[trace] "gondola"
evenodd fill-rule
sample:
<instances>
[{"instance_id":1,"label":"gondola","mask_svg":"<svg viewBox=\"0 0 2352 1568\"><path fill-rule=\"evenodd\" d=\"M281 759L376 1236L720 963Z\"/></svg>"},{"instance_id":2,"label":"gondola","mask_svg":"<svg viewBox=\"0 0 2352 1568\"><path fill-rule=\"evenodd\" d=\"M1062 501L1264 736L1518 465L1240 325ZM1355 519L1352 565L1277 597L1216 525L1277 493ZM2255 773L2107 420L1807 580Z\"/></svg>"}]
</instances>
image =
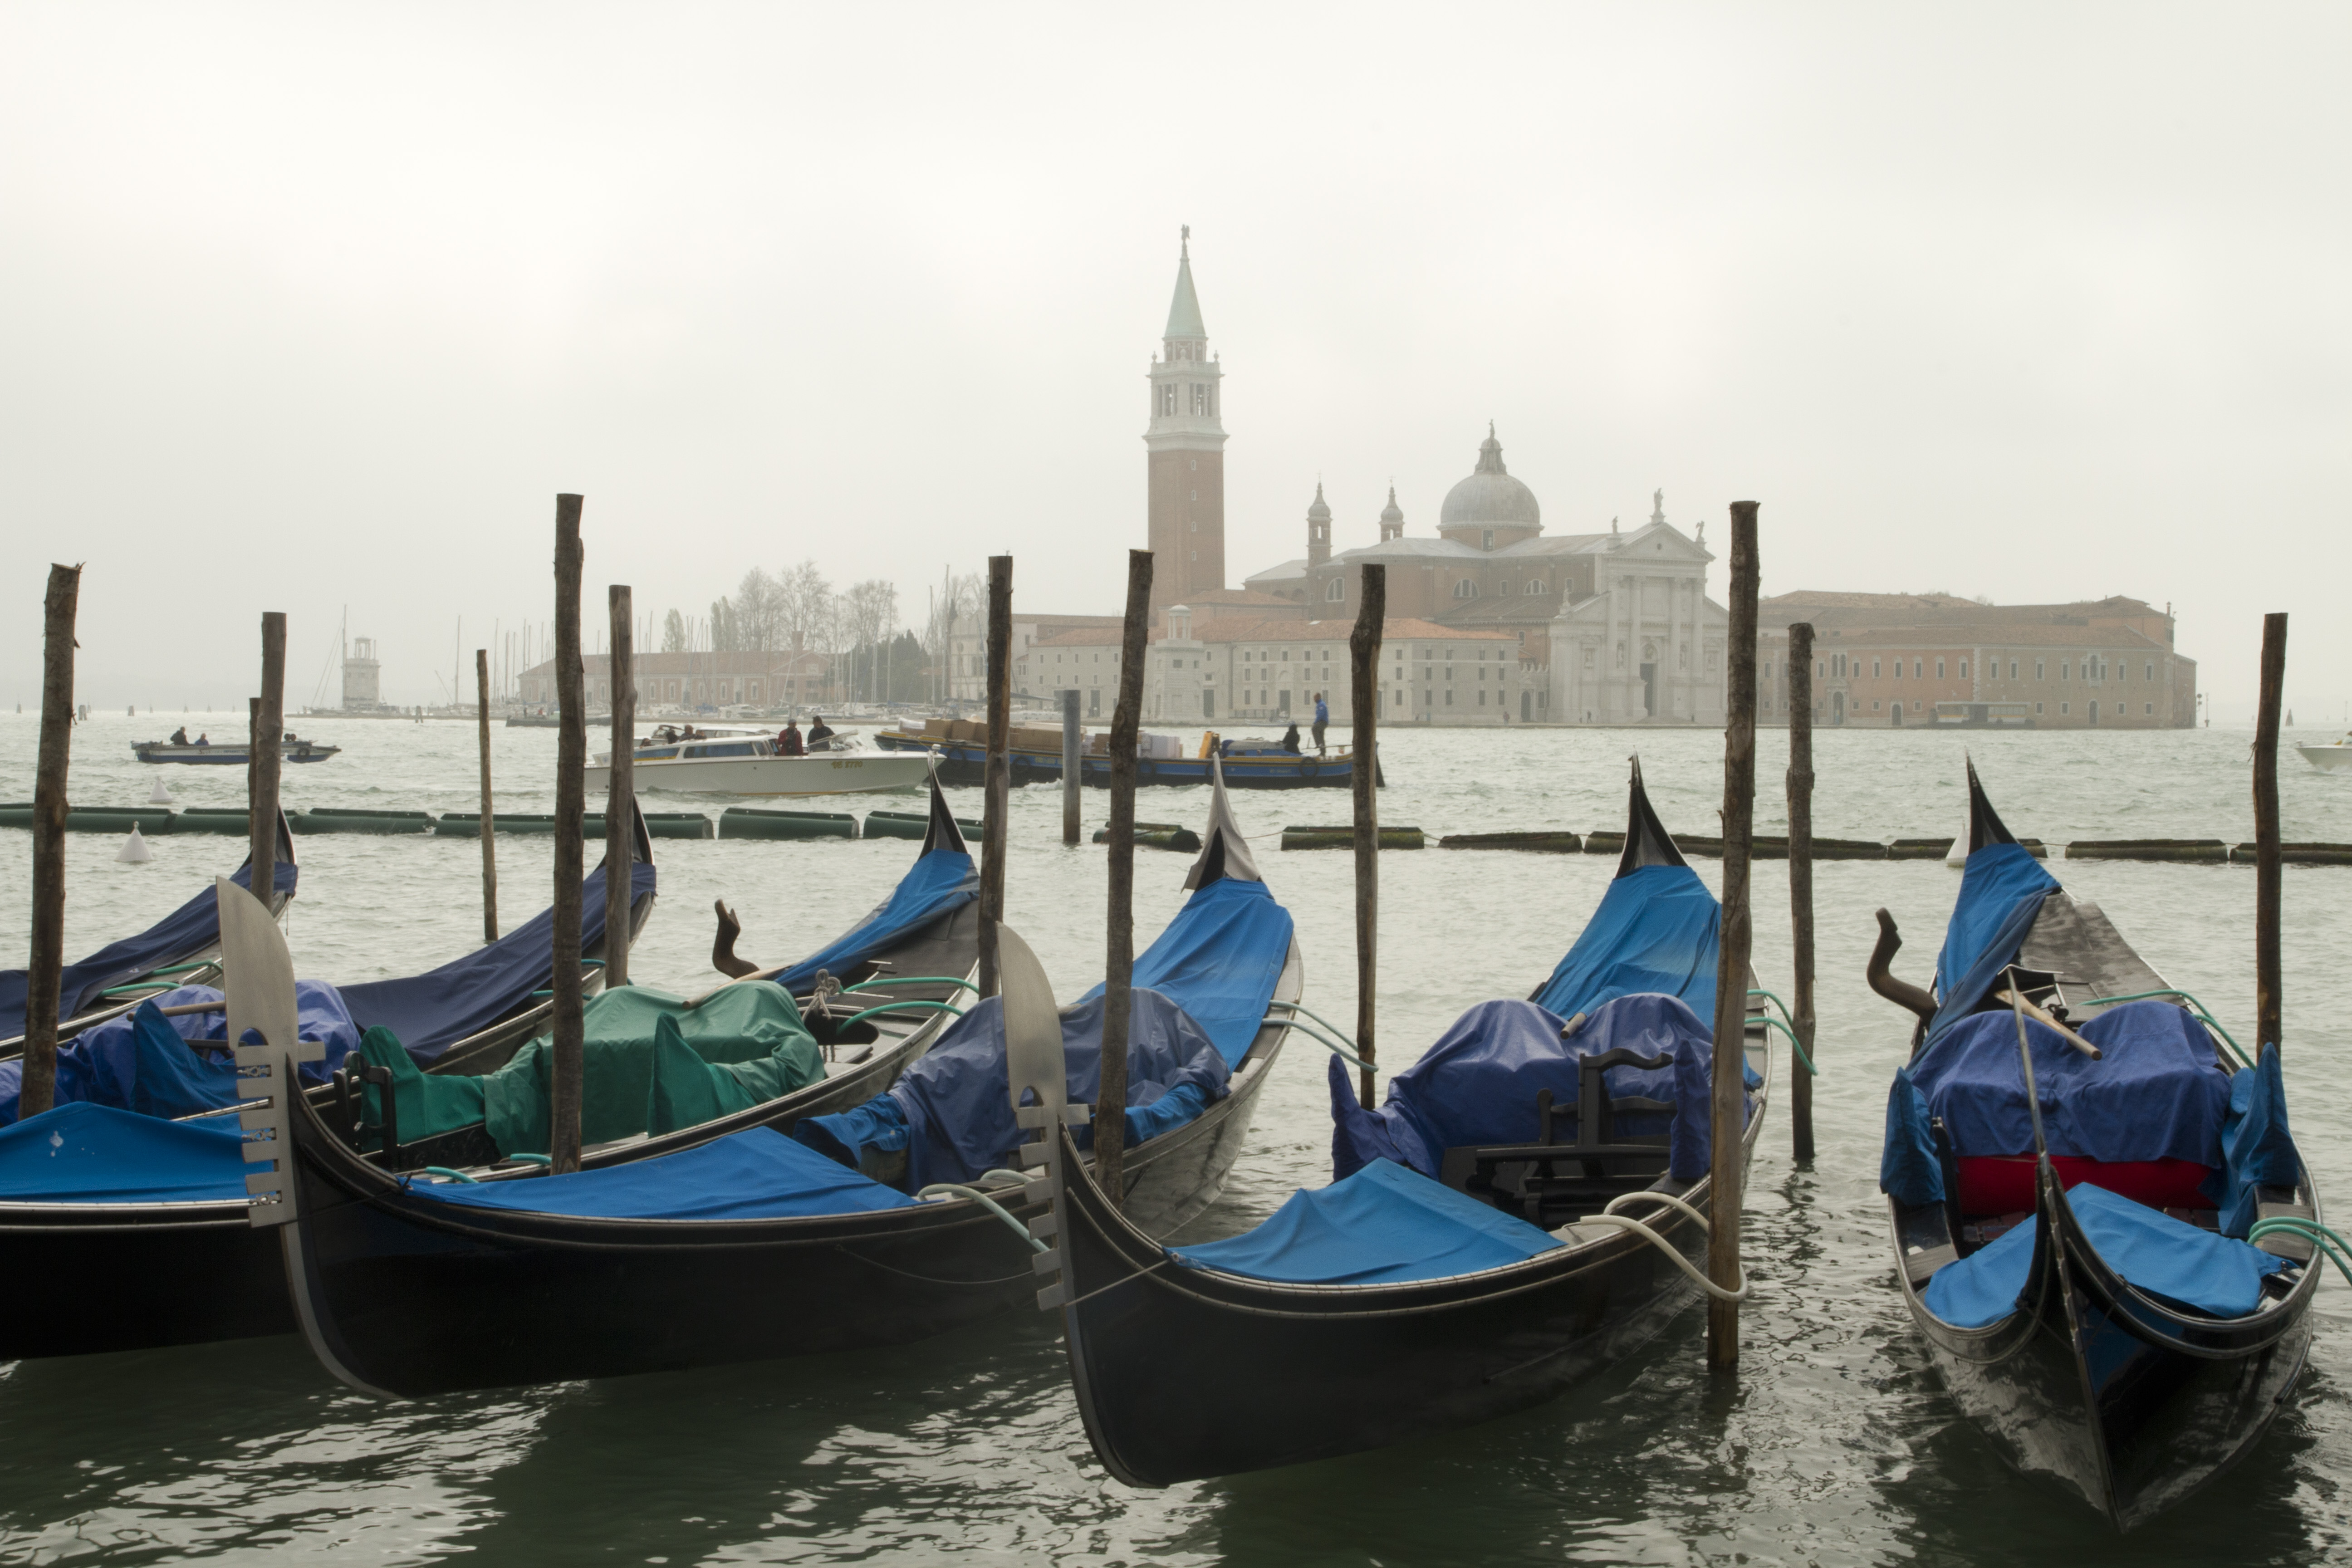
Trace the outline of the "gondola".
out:
<instances>
[{"instance_id":1,"label":"gondola","mask_svg":"<svg viewBox=\"0 0 2352 1568\"><path fill-rule=\"evenodd\" d=\"M40 1289L0 1296L0 1359L89 1353L294 1331L277 1245L249 1226L236 1110L182 1116L120 1095L121 1103L70 1102L0 1130L0 1274L43 1282ZM423 976L343 988L303 984L301 1002L328 1007L344 1047L359 1038L362 1023L396 1017L431 1049L427 1070L445 1070L512 1053L549 1010L551 915L544 914L494 943ZM218 1040L230 1038L235 1003L206 988L185 988L147 999L134 1016L87 1033L74 1048L157 1067L168 1091L221 1099L223 1068L208 1072L196 1054L175 1046L176 1026L209 1023ZM583 988L600 984L604 868L599 867L583 888ZM656 899L650 841L639 825L633 869L633 927L641 928ZM227 1003L227 1011L166 1020L159 1009L178 995ZM327 1114L336 1091L322 1078L323 1059L306 1076L307 1096ZM305 1027L325 1017L310 1005L299 1006Z\"/></svg>"},{"instance_id":2,"label":"gondola","mask_svg":"<svg viewBox=\"0 0 2352 1568\"><path fill-rule=\"evenodd\" d=\"M208 883L198 894L145 931L107 945L80 962L63 967L59 1002L59 1041L68 1040L86 1027L128 1014L144 997L217 978L218 920L215 889ZM0 1061L22 1054L29 976L25 970L0 971ZM273 872L274 910L281 910L294 895L299 873L288 821L279 812ZM232 876L238 886L250 886L250 856Z\"/></svg>"},{"instance_id":3,"label":"gondola","mask_svg":"<svg viewBox=\"0 0 2352 1568\"><path fill-rule=\"evenodd\" d=\"M697 1142L635 1145L575 1175L499 1175L471 1184L390 1174L359 1158L299 1096L284 1117L294 1156L282 1210L255 1209L257 1223L282 1222L290 1282L310 1345L331 1373L356 1388L403 1395L668 1370L910 1342L1012 1307L1031 1290L1033 1246L1021 1223L1044 1208L1041 1184L985 1169L962 1181L929 1181L989 1117L1012 1128L1003 1068L1008 1002L977 1002L908 1072L907 1119L949 1135L941 1143L908 1137L899 1186L859 1170L887 1118L871 1100L840 1115L791 1121L779 1115L693 1130ZM1131 1201L1167 1226L1180 1224L1211 1201L1245 1139L1250 1117L1288 1026L1267 1008L1297 998L1302 968L1286 914L1263 888L1221 791L1187 906L1137 963L1135 1044L1175 1040L1217 1059L1225 1092L1173 1128L1169 1108L1189 1109L1175 1089L1129 1111L1129 1130L1150 1132L1128 1151ZM1088 997L1057 1017L1060 1032L1100 1038L1100 999ZM472 1328L452 1335L432 1320L450 1310L467 1313ZM971 1123L943 1126L932 1114L961 1110Z\"/></svg>"},{"instance_id":4,"label":"gondola","mask_svg":"<svg viewBox=\"0 0 2352 1568\"><path fill-rule=\"evenodd\" d=\"M1093 1450L1114 1478L1150 1488L1357 1452L1464 1426L1535 1405L1643 1344L1697 1297L1710 1198L1705 1125L1720 910L1651 811L1634 768L1625 849L1609 891L1584 932L1529 1000L1480 1003L1395 1081L1380 1114L1360 1110L1346 1063L1330 1062L1336 1181L1294 1197L1257 1229L1222 1242L1166 1247L1112 1206L1078 1161L1072 1128L1055 1127L1046 1147L1055 1200L1038 1305L1060 1312L1075 1394ZM1753 1006L1743 1043L1748 1089L1742 1169L1764 1119L1770 1051ZM1042 1128L1067 1119L1047 1105L1028 1118ZM1032 1064L1017 1082L1045 1084L1052 1074Z\"/></svg>"},{"instance_id":5,"label":"gondola","mask_svg":"<svg viewBox=\"0 0 2352 1568\"><path fill-rule=\"evenodd\" d=\"M1894 978L1888 964L1901 940L1885 910L1869 976L1875 990L1916 1014L1911 1058L1891 1089L1883 1168L1895 1273L1907 1307L1954 1400L2016 1469L2053 1479L2127 1531L2153 1518L2244 1457L2292 1396L2312 1333L2306 1317L2317 1283L2318 1196L2288 1133L2276 1041L2246 1064L2196 999L2168 985L2095 904L2074 898L2018 845L1991 806L1970 765L1969 858L1931 994Z\"/></svg>"}]
</instances>

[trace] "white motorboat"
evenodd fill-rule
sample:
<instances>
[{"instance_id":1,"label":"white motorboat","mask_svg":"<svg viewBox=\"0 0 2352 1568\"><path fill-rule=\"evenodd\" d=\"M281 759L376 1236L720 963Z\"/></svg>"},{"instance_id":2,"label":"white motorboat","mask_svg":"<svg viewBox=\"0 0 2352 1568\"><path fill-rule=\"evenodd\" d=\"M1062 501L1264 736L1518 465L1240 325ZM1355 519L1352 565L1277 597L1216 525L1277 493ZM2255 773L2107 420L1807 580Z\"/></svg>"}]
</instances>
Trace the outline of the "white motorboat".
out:
<instances>
[{"instance_id":1,"label":"white motorboat","mask_svg":"<svg viewBox=\"0 0 2352 1568\"><path fill-rule=\"evenodd\" d=\"M731 729L698 731L693 738L660 739L641 745L632 753L635 780L637 789L754 796L807 796L916 790L927 781L932 760L928 756L828 750L801 756L780 756L768 731ZM585 771L585 785L591 796L608 786L611 752L599 752Z\"/></svg>"},{"instance_id":2,"label":"white motorboat","mask_svg":"<svg viewBox=\"0 0 2352 1568\"><path fill-rule=\"evenodd\" d=\"M2297 743L2295 748L2306 761L2315 767L2329 771L2352 768L2352 732L2333 742L2315 744Z\"/></svg>"}]
</instances>

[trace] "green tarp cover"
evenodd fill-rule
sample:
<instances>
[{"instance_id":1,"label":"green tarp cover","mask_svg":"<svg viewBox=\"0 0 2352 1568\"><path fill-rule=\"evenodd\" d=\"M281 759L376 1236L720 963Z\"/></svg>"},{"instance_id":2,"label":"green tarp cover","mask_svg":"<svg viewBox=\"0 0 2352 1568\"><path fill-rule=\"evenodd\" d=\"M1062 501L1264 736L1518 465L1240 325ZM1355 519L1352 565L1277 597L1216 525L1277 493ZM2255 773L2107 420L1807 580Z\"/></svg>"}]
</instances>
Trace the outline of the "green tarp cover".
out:
<instances>
[{"instance_id":1,"label":"green tarp cover","mask_svg":"<svg viewBox=\"0 0 2352 1568\"><path fill-rule=\"evenodd\" d=\"M635 985L604 992L585 1003L582 1142L591 1144L687 1126L787 1093L823 1077L822 1051L804 1027L791 993L769 982L741 982L722 988L691 1011L677 995ZM393 1068L401 1141L406 1143L480 1121L502 1153L547 1152L551 1142L549 1102L551 1037L532 1040L496 1072L479 1078L420 1073L387 1030L370 1030L362 1046L371 1063ZM375 1089L368 1090L369 1121L376 1122ZM696 1082L688 1067L699 1068L705 1081Z\"/></svg>"}]
</instances>

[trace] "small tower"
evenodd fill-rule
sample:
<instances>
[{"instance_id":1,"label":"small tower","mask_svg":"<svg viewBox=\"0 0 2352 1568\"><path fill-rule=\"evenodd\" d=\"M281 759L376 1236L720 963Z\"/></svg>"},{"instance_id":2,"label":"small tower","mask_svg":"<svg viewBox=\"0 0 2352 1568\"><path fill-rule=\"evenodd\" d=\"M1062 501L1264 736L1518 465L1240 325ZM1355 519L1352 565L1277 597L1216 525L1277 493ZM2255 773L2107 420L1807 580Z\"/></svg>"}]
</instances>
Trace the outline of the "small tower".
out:
<instances>
[{"instance_id":1,"label":"small tower","mask_svg":"<svg viewBox=\"0 0 2352 1568\"><path fill-rule=\"evenodd\" d=\"M379 680L380 669L373 638L354 638L342 663L342 707L347 710L371 710L381 705Z\"/></svg>"},{"instance_id":2,"label":"small tower","mask_svg":"<svg viewBox=\"0 0 2352 1568\"><path fill-rule=\"evenodd\" d=\"M1322 484L1318 481L1315 497L1306 514L1307 528L1307 563L1310 567L1318 567L1327 563L1330 555L1330 527L1332 515L1324 497Z\"/></svg>"},{"instance_id":3,"label":"small tower","mask_svg":"<svg viewBox=\"0 0 2352 1568\"><path fill-rule=\"evenodd\" d=\"M1397 503L1393 485L1389 488L1387 503L1380 515L1380 538L1383 542L1403 537L1404 517Z\"/></svg>"},{"instance_id":4,"label":"small tower","mask_svg":"<svg viewBox=\"0 0 2352 1568\"><path fill-rule=\"evenodd\" d=\"M1150 416L1145 437L1148 452L1148 542L1156 556L1150 599L1155 611L1225 585L1223 448L1227 438L1221 423L1221 365L1209 354L1207 336L1189 264L1189 226L1182 230L1179 270L1163 338L1163 353L1150 367Z\"/></svg>"}]
</instances>

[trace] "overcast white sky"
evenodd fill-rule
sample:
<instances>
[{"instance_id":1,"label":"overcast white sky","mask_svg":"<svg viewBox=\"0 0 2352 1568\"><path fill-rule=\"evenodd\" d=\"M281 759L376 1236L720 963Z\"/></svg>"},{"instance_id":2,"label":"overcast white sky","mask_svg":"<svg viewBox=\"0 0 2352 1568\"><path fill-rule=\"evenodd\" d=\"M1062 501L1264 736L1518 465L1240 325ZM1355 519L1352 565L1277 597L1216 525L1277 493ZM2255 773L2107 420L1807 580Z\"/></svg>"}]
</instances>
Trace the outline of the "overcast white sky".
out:
<instances>
[{"instance_id":1,"label":"overcast white sky","mask_svg":"<svg viewBox=\"0 0 2352 1568\"><path fill-rule=\"evenodd\" d=\"M1187 222L1205 320L1224 367L1233 579L1303 551L1303 510L1322 478L1343 547L1369 540L1390 479L1421 534L1492 419L1555 531L1643 517L1654 486L1685 529L1745 496L1763 502L1765 588L1946 589L2011 601L2125 593L2173 605L2224 720L2247 712L2263 611L2294 612L2290 690L2306 725L2351 699L2346 536L2352 487L2352 143L2344 83L2352 14L2336 6L1129 7L38 5L10 0L0 12L0 565L10 588L0 699L37 700L42 569L83 560L81 696L97 704L237 703L257 685L258 611L292 612L291 703L308 700L348 604L352 632L381 640L387 699L437 701L457 639L549 615L552 495L585 492L590 594L628 581L641 610L700 609L750 567L814 557L836 582L887 574L916 611L942 568L1014 552L1017 603L1042 610L1115 610L1125 548L1143 543L1145 384Z\"/></svg>"}]
</instances>

